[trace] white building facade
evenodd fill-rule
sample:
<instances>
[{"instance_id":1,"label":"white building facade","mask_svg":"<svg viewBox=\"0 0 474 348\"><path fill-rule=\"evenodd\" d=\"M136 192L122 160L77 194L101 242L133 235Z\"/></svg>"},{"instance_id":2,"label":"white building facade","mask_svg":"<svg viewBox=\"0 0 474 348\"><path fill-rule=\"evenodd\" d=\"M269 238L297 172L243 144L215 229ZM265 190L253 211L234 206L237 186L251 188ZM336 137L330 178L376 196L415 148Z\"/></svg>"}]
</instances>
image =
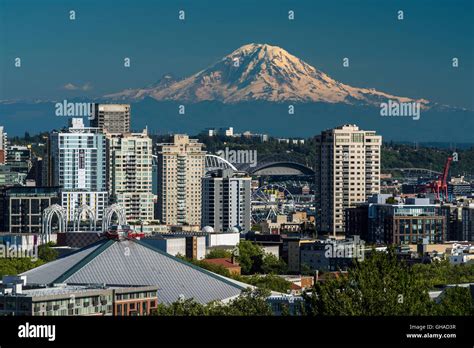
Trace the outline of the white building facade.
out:
<instances>
[{"instance_id":1,"label":"white building facade","mask_svg":"<svg viewBox=\"0 0 474 348\"><path fill-rule=\"evenodd\" d=\"M100 220L108 203L108 196L106 184L106 151L105 136L96 128L84 127L83 119L74 117L68 130L50 133L49 166L53 186L61 186L61 205L66 209L68 222L74 219L76 209L83 204L88 205L94 213L96 219Z\"/></svg>"},{"instance_id":2,"label":"white building facade","mask_svg":"<svg viewBox=\"0 0 474 348\"><path fill-rule=\"evenodd\" d=\"M202 202L202 225L212 227L214 231L218 233L230 231L235 228L239 231L250 231L251 227L251 177L239 174L228 169L226 170L220 170L203 179Z\"/></svg>"}]
</instances>

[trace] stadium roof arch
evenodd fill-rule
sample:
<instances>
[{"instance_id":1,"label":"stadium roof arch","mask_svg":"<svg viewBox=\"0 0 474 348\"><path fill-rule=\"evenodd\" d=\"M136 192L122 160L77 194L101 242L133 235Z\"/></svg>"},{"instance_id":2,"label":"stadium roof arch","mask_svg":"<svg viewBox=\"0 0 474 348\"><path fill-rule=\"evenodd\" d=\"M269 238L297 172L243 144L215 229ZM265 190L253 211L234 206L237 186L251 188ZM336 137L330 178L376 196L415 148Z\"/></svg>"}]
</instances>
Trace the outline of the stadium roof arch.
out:
<instances>
[{"instance_id":1,"label":"stadium roof arch","mask_svg":"<svg viewBox=\"0 0 474 348\"><path fill-rule=\"evenodd\" d=\"M238 168L246 171L250 174L256 176L286 176L309 175L315 175L314 170L302 164L294 162L289 161L275 162L267 162L259 164L254 167L247 166L246 168Z\"/></svg>"}]
</instances>

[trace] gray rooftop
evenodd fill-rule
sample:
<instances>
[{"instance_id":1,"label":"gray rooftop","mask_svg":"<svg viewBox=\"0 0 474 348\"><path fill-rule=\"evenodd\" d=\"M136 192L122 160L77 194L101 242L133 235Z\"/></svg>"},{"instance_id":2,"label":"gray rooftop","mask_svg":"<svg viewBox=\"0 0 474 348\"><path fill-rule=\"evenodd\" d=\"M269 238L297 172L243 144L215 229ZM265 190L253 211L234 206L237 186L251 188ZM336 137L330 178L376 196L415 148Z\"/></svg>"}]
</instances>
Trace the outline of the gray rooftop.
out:
<instances>
[{"instance_id":1,"label":"gray rooftop","mask_svg":"<svg viewBox=\"0 0 474 348\"><path fill-rule=\"evenodd\" d=\"M104 284L108 286L158 286L158 303L170 303L176 301L181 296L192 298L201 303L206 303L216 300L225 300L239 295L245 284L221 276L198 267L154 248L144 243L134 240L115 241L109 240L104 240L82 249L74 253L21 274L27 276L27 284L41 284L64 283L71 285Z\"/></svg>"}]
</instances>

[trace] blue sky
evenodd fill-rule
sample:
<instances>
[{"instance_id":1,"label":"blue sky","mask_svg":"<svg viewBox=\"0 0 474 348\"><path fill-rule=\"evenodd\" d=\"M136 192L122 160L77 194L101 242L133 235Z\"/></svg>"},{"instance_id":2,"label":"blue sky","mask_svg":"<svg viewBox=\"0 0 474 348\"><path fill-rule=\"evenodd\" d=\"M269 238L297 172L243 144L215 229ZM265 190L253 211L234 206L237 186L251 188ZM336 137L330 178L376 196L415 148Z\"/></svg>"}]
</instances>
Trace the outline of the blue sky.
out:
<instances>
[{"instance_id":1,"label":"blue sky","mask_svg":"<svg viewBox=\"0 0 474 348\"><path fill-rule=\"evenodd\" d=\"M65 1L53 0L0 0L0 99L59 99L87 96L97 96L129 88L141 87L154 82L167 72L183 77L201 70L242 45L253 42L274 44L283 48L340 81L358 87L371 87L393 94L414 97L422 97L445 104L474 108L474 11L473 0L415 0L397 1L363 0L303 1L263 0L220 1L216 0L169 1L135 0L94 1L86 0ZM450 60L457 56L461 62L459 68L453 69ZM186 20L182 22L177 19L180 8L186 10ZM123 67L123 57L130 57L132 65L127 69ZM22 68L14 68L14 57L22 58ZM286 17L289 10L295 10L295 20L290 22ZM343 57L350 57L350 68L342 68ZM396 13L400 9L404 11L405 19L398 22ZM70 91L63 87L68 84L86 88ZM69 10L76 10L76 21L69 21Z\"/></svg>"}]
</instances>

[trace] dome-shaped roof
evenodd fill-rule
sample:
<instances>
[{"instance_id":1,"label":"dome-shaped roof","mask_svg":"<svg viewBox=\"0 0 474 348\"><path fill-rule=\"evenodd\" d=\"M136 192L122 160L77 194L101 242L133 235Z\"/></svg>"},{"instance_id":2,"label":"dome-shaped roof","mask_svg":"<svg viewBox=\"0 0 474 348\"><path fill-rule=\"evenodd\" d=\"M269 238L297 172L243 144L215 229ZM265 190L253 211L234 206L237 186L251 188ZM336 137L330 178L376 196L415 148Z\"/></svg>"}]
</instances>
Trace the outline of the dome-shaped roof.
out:
<instances>
[{"instance_id":1,"label":"dome-shaped roof","mask_svg":"<svg viewBox=\"0 0 474 348\"><path fill-rule=\"evenodd\" d=\"M228 229L228 232L233 233L239 233L240 231L240 229L236 226L233 227Z\"/></svg>"},{"instance_id":2,"label":"dome-shaped roof","mask_svg":"<svg viewBox=\"0 0 474 348\"><path fill-rule=\"evenodd\" d=\"M215 232L214 231L213 227L209 226L205 226L204 228L203 226L202 232L211 233Z\"/></svg>"}]
</instances>

